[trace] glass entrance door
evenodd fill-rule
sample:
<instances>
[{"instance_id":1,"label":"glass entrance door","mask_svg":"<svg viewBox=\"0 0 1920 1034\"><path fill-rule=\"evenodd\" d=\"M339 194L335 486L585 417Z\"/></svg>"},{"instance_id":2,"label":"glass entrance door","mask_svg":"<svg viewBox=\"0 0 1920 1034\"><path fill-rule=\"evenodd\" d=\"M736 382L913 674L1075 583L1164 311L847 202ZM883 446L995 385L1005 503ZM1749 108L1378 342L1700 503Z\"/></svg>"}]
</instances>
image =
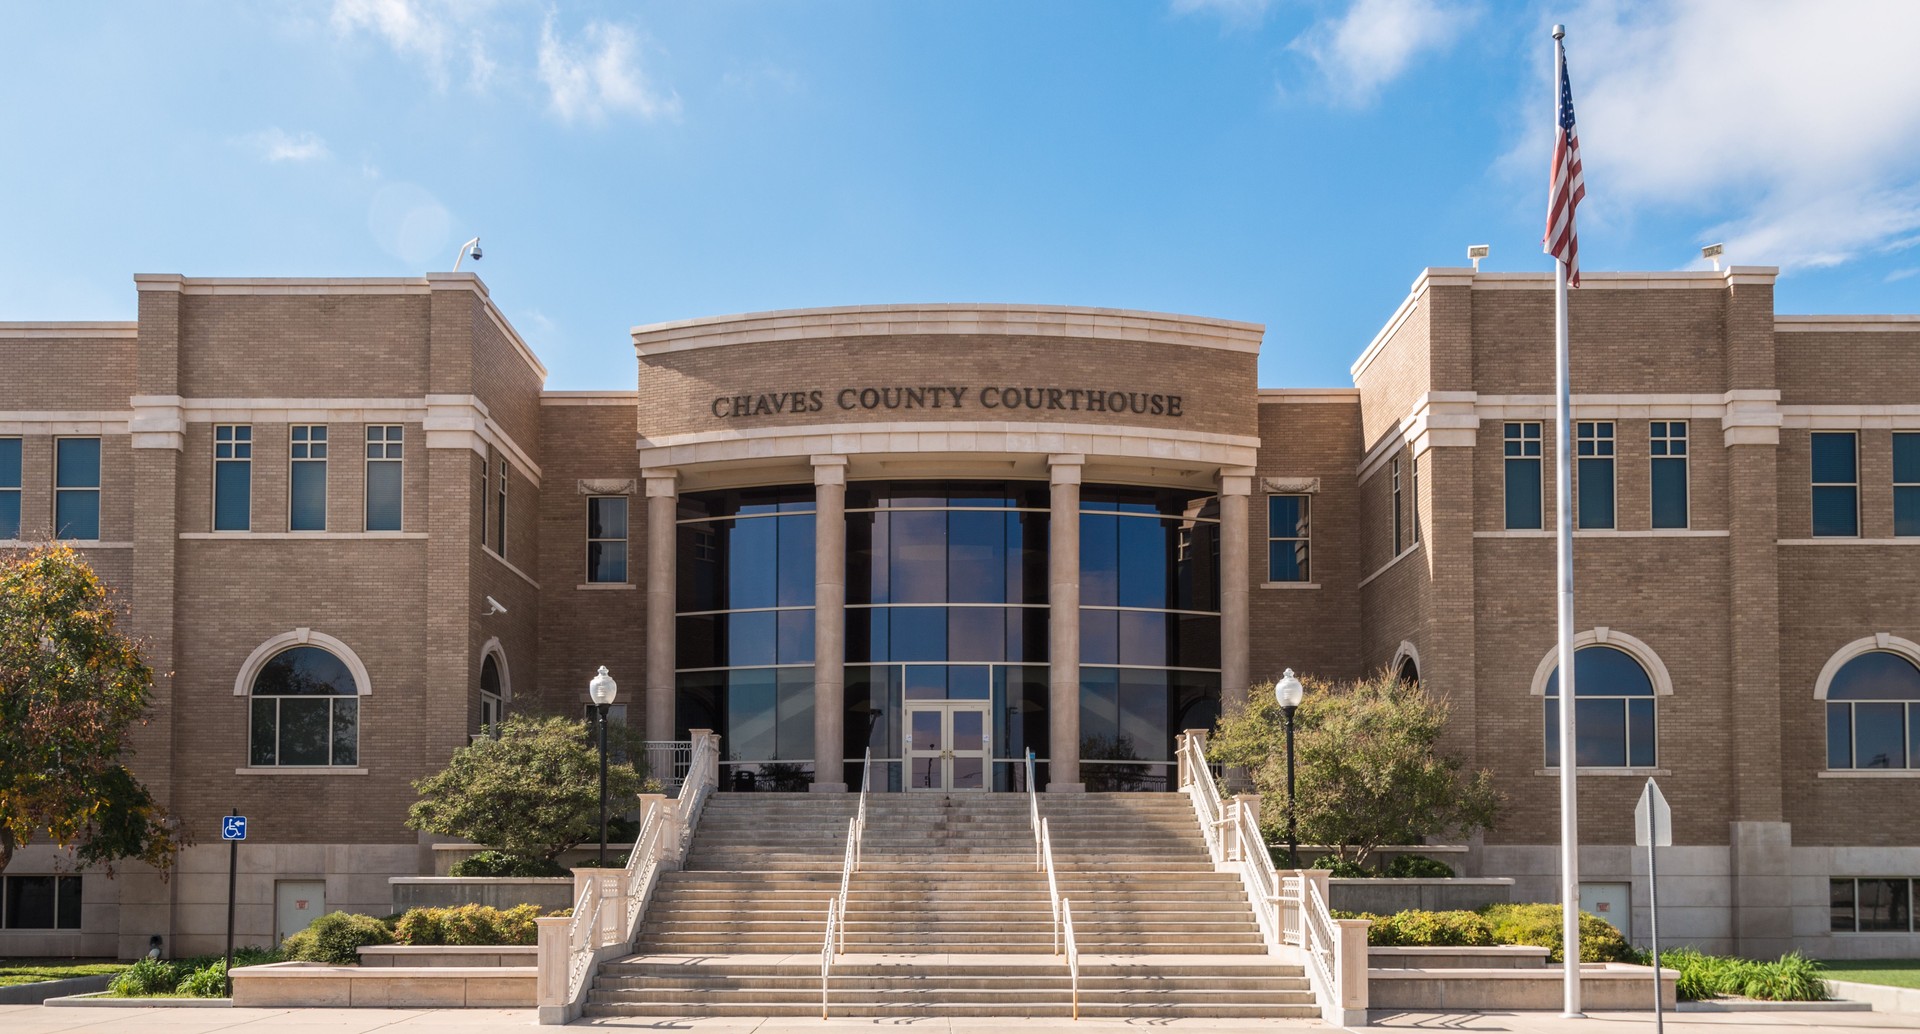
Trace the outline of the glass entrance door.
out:
<instances>
[{"instance_id":1,"label":"glass entrance door","mask_svg":"<svg viewBox=\"0 0 1920 1034\"><path fill-rule=\"evenodd\" d=\"M906 787L911 791L954 792L986 792L991 753L990 730L990 703L982 701L908 701L905 705L906 735L902 746L907 773Z\"/></svg>"}]
</instances>

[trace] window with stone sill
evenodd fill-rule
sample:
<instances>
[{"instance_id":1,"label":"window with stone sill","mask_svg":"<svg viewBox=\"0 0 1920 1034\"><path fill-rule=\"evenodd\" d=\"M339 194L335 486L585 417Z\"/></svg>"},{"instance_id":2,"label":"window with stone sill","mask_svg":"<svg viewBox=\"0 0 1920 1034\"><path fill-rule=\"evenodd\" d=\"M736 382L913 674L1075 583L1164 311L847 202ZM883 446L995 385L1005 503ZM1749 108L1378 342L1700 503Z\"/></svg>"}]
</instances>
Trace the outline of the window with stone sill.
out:
<instances>
[{"instance_id":1,"label":"window with stone sill","mask_svg":"<svg viewBox=\"0 0 1920 1034\"><path fill-rule=\"evenodd\" d=\"M1838 877L1830 879L1830 931L1840 933L1908 933L1916 931L1913 909L1917 879L1903 877Z\"/></svg>"},{"instance_id":2,"label":"window with stone sill","mask_svg":"<svg viewBox=\"0 0 1920 1034\"><path fill-rule=\"evenodd\" d=\"M1651 677L1638 660L1624 651L1610 646L1594 645L1581 648L1575 653L1575 721L1577 766L1581 768L1654 768L1657 764L1656 735L1656 691ZM1557 668L1546 682L1544 708L1545 755L1547 768L1557 768L1560 763L1559 709L1559 675Z\"/></svg>"},{"instance_id":3,"label":"window with stone sill","mask_svg":"<svg viewBox=\"0 0 1920 1034\"><path fill-rule=\"evenodd\" d=\"M1909 770L1920 768L1920 669L1905 656L1886 650L1871 650L1847 661L1836 673L1826 688L1828 770Z\"/></svg>"},{"instance_id":4,"label":"window with stone sill","mask_svg":"<svg viewBox=\"0 0 1920 1034\"><path fill-rule=\"evenodd\" d=\"M0 540L18 540L21 526L22 469L22 439L18 437L0 437Z\"/></svg>"},{"instance_id":5,"label":"window with stone sill","mask_svg":"<svg viewBox=\"0 0 1920 1034\"><path fill-rule=\"evenodd\" d=\"M358 687L350 670L340 658L320 647L304 645L282 650L261 667L251 686L249 765L255 767L352 767L358 764Z\"/></svg>"}]
</instances>

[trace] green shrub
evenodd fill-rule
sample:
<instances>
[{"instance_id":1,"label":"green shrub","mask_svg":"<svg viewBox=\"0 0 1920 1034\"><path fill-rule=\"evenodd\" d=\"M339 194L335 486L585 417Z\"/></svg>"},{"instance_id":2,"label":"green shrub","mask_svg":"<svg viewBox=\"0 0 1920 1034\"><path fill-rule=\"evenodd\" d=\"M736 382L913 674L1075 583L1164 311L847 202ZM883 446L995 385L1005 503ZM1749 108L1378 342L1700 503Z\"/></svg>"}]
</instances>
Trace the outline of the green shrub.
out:
<instances>
[{"instance_id":1,"label":"green shrub","mask_svg":"<svg viewBox=\"0 0 1920 1034\"><path fill-rule=\"evenodd\" d=\"M354 913L332 912L318 917L304 930L288 938L280 947L286 959L342 965L358 964L358 947L393 943L395 937L378 918Z\"/></svg>"},{"instance_id":2,"label":"green shrub","mask_svg":"<svg viewBox=\"0 0 1920 1034\"><path fill-rule=\"evenodd\" d=\"M505 910L476 905L441 908L416 908L402 915L396 925L396 937L402 943L416 945L531 945L537 943L537 928L534 921L540 914L540 908L532 903Z\"/></svg>"},{"instance_id":3,"label":"green shrub","mask_svg":"<svg viewBox=\"0 0 1920 1034\"><path fill-rule=\"evenodd\" d=\"M1374 921L1369 930L1369 944L1377 946L1430 946L1434 947L1487 946L1495 943L1491 924L1478 914L1468 911L1440 911L1406 910L1389 916L1371 917Z\"/></svg>"},{"instance_id":4,"label":"green shrub","mask_svg":"<svg viewBox=\"0 0 1920 1034\"><path fill-rule=\"evenodd\" d=\"M1369 878L1378 875L1357 862L1331 855L1326 855L1315 859L1310 863L1309 868L1329 870L1332 878Z\"/></svg>"},{"instance_id":5,"label":"green shrub","mask_svg":"<svg viewBox=\"0 0 1920 1034\"><path fill-rule=\"evenodd\" d=\"M226 996L224 964L224 958L194 970L177 984L177 992L188 997L205 998L221 998Z\"/></svg>"},{"instance_id":6,"label":"green shrub","mask_svg":"<svg viewBox=\"0 0 1920 1034\"><path fill-rule=\"evenodd\" d=\"M1677 996L1683 1000L1700 1000L1722 995L1733 995L1771 1001L1821 1001L1828 997L1823 968L1818 963L1795 952L1772 962L1706 955L1690 947L1661 952L1663 967L1678 971Z\"/></svg>"},{"instance_id":7,"label":"green shrub","mask_svg":"<svg viewBox=\"0 0 1920 1034\"><path fill-rule=\"evenodd\" d=\"M1440 860L1417 854L1397 855L1385 869L1385 876L1392 878L1451 878L1456 875L1451 866Z\"/></svg>"},{"instance_id":8,"label":"green shrub","mask_svg":"<svg viewBox=\"0 0 1920 1034\"><path fill-rule=\"evenodd\" d=\"M550 860L494 850L484 850L457 862L450 868L450 875L461 877L514 877L525 878L548 877L567 877L570 873L557 863Z\"/></svg>"},{"instance_id":9,"label":"green shrub","mask_svg":"<svg viewBox=\"0 0 1920 1034\"><path fill-rule=\"evenodd\" d=\"M1549 948L1551 961L1564 961L1562 905L1550 903L1534 904L1492 904L1479 911L1492 926L1493 943L1527 945ZM1580 957L1583 962L1601 962L1630 961L1634 952L1619 931L1604 920L1583 911L1580 916Z\"/></svg>"},{"instance_id":10,"label":"green shrub","mask_svg":"<svg viewBox=\"0 0 1920 1034\"><path fill-rule=\"evenodd\" d=\"M179 977L170 964L155 959L143 958L115 977L109 984L108 995L116 997L148 997L173 993Z\"/></svg>"}]
</instances>

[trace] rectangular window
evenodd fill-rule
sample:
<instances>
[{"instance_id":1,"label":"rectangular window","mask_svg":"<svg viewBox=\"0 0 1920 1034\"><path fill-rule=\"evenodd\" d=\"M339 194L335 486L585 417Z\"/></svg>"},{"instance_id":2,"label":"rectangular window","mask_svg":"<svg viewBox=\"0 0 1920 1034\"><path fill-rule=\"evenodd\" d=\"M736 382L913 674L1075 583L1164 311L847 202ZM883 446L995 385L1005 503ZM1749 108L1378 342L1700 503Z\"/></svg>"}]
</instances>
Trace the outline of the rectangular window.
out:
<instances>
[{"instance_id":1,"label":"rectangular window","mask_svg":"<svg viewBox=\"0 0 1920 1034\"><path fill-rule=\"evenodd\" d=\"M1410 510L1409 515L1411 519L1411 542L1417 546L1420 541L1419 498L1419 467L1418 454L1410 456Z\"/></svg>"},{"instance_id":2,"label":"rectangular window","mask_svg":"<svg viewBox=\"0 0 1920 1034\"><path fill-rule=\"evenodd\" d=\"M1392 543L1393 553L1396 557L1402 550L1402 501L1399 459L1391 460Z\"/></svg>"},{"instance_id":3,"label":"rectangular window","mask_svg":"<svg viewBox=\"0 0 1920 1034\"><path fill-rule=\"evenodd\" d=\"M365 528L369 531L399 531L402 527L403 426L399 425L369 425L366 429L366 479Z\"/></svg>"},{"instance_id":4,"label":"rectangular window","mask_svg":"<svg viewBox=\"0 0 1920 1034\"><path fill-rule=\"evenodd\" d=\"M100 536L101 439L93 438L59 438L55 444L55 537L59 539L98 540Z\"/></svg>"},{"instance_id":5,"label":"rectangular window","mask_svg":"<svg viewBox=\"0 0 1920 1034\"><path fill-rule=\"evenodd\" d=\"M327 460L328 446L326 425L293 425L290 429L290 486L289 531L325 531L327 518Z\"/></svg>"},{"instance_id":6,"label":"rectangular window","mask_svg":"<svg viewBox=\"0 0 1920 1034\"><path fill-rule=\"evenodd\" d=\"M1688 423L1684 421L1651 421L1650 426L1651 473L1650 478L1651 510L1651 526L1656 529L1668 528L1683 529L1689 527Z\"/></svg>"},{"instance_id":7,"label":"rectangular window","mask_svg":"<svg viewBox=\"0 0 1920 1034\"><path fill-rule=\"evenodd\" d=\"M606 496L588 498L587 545L587 580L591 583L625 583L627 578L628 500L625 496Z\"/></svg>"},{"instance_id":8,"label":"rectangular window","mask_svg":"<svg viewBox=\"0 0 1920 1034\"><path fill-rule=\"evenodd\" d=\"M214 472L213 531L250 531L251 441L251 425L216 424L214 428Z\"/></svg>"},{"instance_id":9,"label":"rectangular window","mask_svg":"<svg viewBox=\"0 0 1920 1034\"><path fill-rule=\"evenodd\" d=\"M1589 421L1576 424L1578 501L1576 510L1578 527L1584 529L1610 529L1615 527L1615 424L1611 421Z\"/></svg>"},{"instance_id":10,"label":"rectangular window","mask_svg":"<svg viewBox=\"0 0 1920 1034\"><path fill-rule=\"evenodd\" d=\"M1528 529L1537 530L1543 528L1542 475L1542 423L1537 422L1506 422L1504 428L1505 528L1518 530Z\"/></svg>"},{"instance_id":11,"label":"rectangular window","mask_svg":"<svg viewBox=\"0 0 1920 1034\"><path fill-rule=\"evenodd\" d=\"M1857 434L1853 432L1815 432L1811 434L1812 535L1816 537L1850 537L1859 535Z\"/></svg>"},{"instance_id":12,"label":"rectangular window","mask_svg":"<svg viewBox=\"0 0 1920 1034\"><path fill-rule=\"evenodd\" d=\"M22 439L17 437L0 438L0 540L19 540L21 521L22 477Z\"/></svg>"},{"instance_id":13,"label":"rectangular window","mask_svg":"<svg viewBox=\"0 0 1920 1034\"><path fill-rule=\"evenodd\" d=\"M1892 435L1894 515L1894 535L1899 536L1920 536L1920 432L1897 432ZM0 477L4 477L4 456L0 453ZM0 522L4 522L4 503L0 501Z\"/></svg>"},{"instance_id":14,"label":"rectangular window","mask_svg":"<svg viewBox=\"0 0 1920 1034\"><path fill-rule=\"evenodd\" d=\"M1309 497L1305 495L1271 495L1269 499L1269 582L1311 582L1309 559Z\"/></svg>"},{"instance_id":15,"label":"rectangular window","mask_svg":"<svg viewBox=\"0 0 1920 1034\"><path fill-rule=\"evenodd\" d=\"M495 549L498 555L504 559L507 555L507 530L509 466L505 458L499 464L496 509L496 522Z\"/></svg>"},{"instance_id":16,"label":"rectangular window","mask_svg":"<svg viewBox=\"0 0 1920 1034\"><path fill-rule=\"evenodd\" d=\"M0 878L0 926L9 929L81 929L82 877L69 875L11 875Z\"/></svg>"},{"instance_id":17,"label":"rectangular window","mask_svg":"<svg viewBox=\"0 0 1920 1034\"><path fill-rule=\"evenodd\" d=\"M479 525L479 542L484 547L488 544L487 537L489 487L488 482L489 459L481 456L478 468L477 494L475 510Z\"/></svg>"},{"instance_id":18,"label":"rectangular window","mask_svg":"<svg viewBox=\"0 0 1920 1034\"><path fill-rule=\"evenodd\" d=\"M1911 932L1915 930L1913 915L1914 880L1900 877L1848 878L1830 879L1830 929L1835 932Z\"/></svg>"}]
</instances>

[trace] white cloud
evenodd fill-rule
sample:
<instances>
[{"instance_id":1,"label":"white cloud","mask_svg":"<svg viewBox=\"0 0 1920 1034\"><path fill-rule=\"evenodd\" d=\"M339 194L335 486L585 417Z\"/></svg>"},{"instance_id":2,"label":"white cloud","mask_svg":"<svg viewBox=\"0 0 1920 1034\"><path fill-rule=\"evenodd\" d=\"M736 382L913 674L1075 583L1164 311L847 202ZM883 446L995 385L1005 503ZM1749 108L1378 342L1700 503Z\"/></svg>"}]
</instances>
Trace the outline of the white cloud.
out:
<instances>
[{"instance_id":1,"label":"white cloud","mask_svg":"<svg viewBox=\"0 0 1920 1034\"><path fill-rule=\"evenodd\" d=\"M485 44L485 26L492 4L486 0L333 0L330 20L335 31L345 36L364 31L384 41L394 52L419 64L438 90L447 89L456 59L463 55L468 63L467 85L478 93L486 88L497 67ZM467 42L464 47L457 41L464 36Z\"/></svg>"},{"instance_id":2,"label":"white cloud","mask_svg":"<svg viewBox=\"0 0 1920 1034\"><path fill-rule=\"evenodd\" d=\"M1475 11L1457 6L1447 9L1437 0L1356 0L1342 17L1317 22L1288 46L1313 60L1333 97L1349 104L1369 104L1384 85L1399 77L1420 54L1449 46L1476 16Z\"/></svg>"},{"instance_id":3,"label":"white cloud","mask_svg":"<svg viewBox=\"0 0 1920 1034\"><path fill-rule=\"evenodd\" d=\"M1911 247L1920 223L1920 80L1913 70L1910 41L1920 34L1920 5L1906 0L1846 0L1817 4L1786 0L1691 0L1634 6L1590 0L1567 16L1569 65L1578 114L1589 201L1617 209L1661 204L1696 210L1723 221L1702 231L1702 241L1724 240L1731 261L1792 267L1831 266L1867 253ZM1528 168L1545 168L1549 130L1536 118L1540 132L1517 145L1509 160Z\"/></svg>"},{"instance_id":4,"label":"white cloud","mask_svg":"<svg viewBox=\"0 0 1920 1034\"><path fill-rule=\"evenodd\" d=\"M663 95L652 88L637 56L641 41L632 29L603 22L589 23L579 44L567 43L556 34L550 17L542 30L538 72L540 80L547 86L553 111L565 121L599 121L611 113L631 113L646 119L678 117L681 105L677 94L669 91Z\"/></svg>"},{"instance_id":5,"label":"white cloud","mask_svg":"<svg viewBox=\"0 0 1920 1034\"><path fill-rule=\"evenodd\" d=\"M330 153L325 141L312 132L291 134L277 127L272 127L246 137L249 145L256 149L262 158L270 162L307 162L327 157Z\"/></svg>"}]
</instances>

